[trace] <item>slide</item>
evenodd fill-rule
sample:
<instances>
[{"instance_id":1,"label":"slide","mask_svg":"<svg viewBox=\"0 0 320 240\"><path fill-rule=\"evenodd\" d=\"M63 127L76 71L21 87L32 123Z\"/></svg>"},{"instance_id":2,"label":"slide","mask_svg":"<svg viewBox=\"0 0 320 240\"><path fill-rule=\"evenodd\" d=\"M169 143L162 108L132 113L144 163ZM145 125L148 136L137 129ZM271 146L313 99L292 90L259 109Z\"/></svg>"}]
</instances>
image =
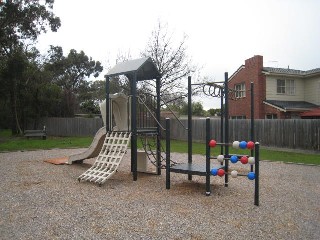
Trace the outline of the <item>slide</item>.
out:
<instances>
[{"instance_id":1,"label":"slide","mask_svg":"<svg viewBox=\"0 0 320 240\"><path fill-rule=\"evenodd\" d=\"M118 93L114 94L110 94L110 111L113 117L116 124L115 126L112 126L112 129L118 131L130 131L129 126L130 119L129 116L129 110L128 97L122 93ZM98 156L103 145L106 133L106 128L102 126L98 131L95 136L93 141L88 149L82 153L78 154L72 155L68 158L67 164L71 164L74 162L80 162L86 159L90 158L94 158ZM104 124L106 126L106 101L103 101L100 105L100 109Z\"/></svg>"},{"instance_id":2,"label":"slide","mask_svg":"<svg viewBox=\"0 0 320 240\"><path fill-rule=\"evenodd\" d=\"M78 177L79 182L82 180L96 183L100 186L116 172L127 150L130 140L131 136L131 132L108 132L105 137L105 141L104 142L101 150L93 165L88 170Z\"/></svg>"},{"instance_id":3,"label":"slide","mask_svg":"<svg viewBox=\"0 0 320 240\"><path fill-rule=\"evenodd\" d=\"M72 155L68 158L67 164L71 164L74 162L78 161L82 161L89 158L94 158L98 156L103 145L105 138L106 133L106 129L105 127L101 127L97 132L91 144L88 149L81 153Z\"/></svg>"}]
</instances>

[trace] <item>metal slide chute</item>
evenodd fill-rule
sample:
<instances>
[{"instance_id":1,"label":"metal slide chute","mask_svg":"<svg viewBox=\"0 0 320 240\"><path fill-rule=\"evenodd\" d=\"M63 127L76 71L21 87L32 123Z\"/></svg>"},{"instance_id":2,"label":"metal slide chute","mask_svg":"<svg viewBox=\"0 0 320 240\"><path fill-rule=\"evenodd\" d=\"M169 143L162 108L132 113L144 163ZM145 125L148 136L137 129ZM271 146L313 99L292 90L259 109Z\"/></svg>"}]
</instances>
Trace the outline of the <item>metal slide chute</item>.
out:
<instances>
[{"instance_id":1,"label":"metal slide chute","mask_svg":"<svg viewBox=\"0 0 320 240\"><path fill-rule=\"evenodd\" d=\"M83 160L96 157L99 153L102 147L106 133L106 129L107 128L103 127L99 129L95 135L93 140L90 146L83 152L69 156L67 163L67 164L71 164L75 162L82 162Z\"/></svg>"}]
</instances>

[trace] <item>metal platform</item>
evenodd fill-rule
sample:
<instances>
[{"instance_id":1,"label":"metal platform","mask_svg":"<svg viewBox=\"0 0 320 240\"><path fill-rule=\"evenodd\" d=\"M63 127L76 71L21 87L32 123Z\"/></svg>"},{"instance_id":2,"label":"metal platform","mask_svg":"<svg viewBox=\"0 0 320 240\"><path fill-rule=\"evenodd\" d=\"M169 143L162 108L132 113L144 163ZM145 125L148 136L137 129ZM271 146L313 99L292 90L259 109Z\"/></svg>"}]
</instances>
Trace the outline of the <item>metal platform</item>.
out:
<instances>
[{"instance_id":1,"label":"metal platform","mask_svg":"<svg viewBox=\"0 0 320 240\"><path fill-rule=\"evenodd\" d=\"M155 134L158 134L158 129L155 127L150 127L148 128L137 128L137 134L153 134L151 135Z\"/></svg>"},{"instance_id":2,"label":"metal platform","mask_svg":"<svg viewBox=\"0 0 320 240\"><path fill-rule=\"evenodd\" d=\"M206 165L204 164L184 163L186 164L178 164L174 166L170 167L170 172L180 173L185 174L197 175L201 176L205 176L207 175L206 170ZM224 169L225 167L221 165L213 165L215 166L211 166L210 169L214 168L219 169Z\"/></svg>"}]
</instances>

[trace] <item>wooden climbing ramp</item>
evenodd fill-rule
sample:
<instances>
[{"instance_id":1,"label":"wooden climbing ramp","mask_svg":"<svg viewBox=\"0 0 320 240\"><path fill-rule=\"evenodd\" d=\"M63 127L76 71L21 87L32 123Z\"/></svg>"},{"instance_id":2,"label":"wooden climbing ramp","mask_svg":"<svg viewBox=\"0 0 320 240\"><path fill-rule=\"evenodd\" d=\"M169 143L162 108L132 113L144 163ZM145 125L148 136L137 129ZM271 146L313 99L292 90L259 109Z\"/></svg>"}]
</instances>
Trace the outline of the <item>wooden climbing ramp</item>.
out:
<instances>
[{"instance_id":1,"label":"wooden climbing ramp","mask_svg":"<svg viewBox=\"0 0 320 240\"><path fill-rule=\"evenodd\" d=\"M130 141L131 133L129 132L107 132L102 148L93 165L88 170L78 177L79 183L82 179L84 181L88 181L96 183L100 186L115 173L119 166L127 150Z\"/></svg>"}]
</instances>

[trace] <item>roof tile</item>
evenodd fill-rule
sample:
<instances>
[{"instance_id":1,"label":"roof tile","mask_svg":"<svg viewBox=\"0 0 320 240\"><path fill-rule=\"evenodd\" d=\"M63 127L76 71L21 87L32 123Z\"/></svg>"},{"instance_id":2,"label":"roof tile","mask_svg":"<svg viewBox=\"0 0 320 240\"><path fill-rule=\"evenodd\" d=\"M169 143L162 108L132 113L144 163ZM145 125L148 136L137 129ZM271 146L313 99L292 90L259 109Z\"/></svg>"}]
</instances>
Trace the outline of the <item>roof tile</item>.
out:
<instances>
[{"instance_id":1,"label":"roof tile","mask_svg":"<svg viewBox=\"0 0 320 240\"><path fill-rule=\"evenodd\" d=\"M264 66L263 71L271 73L288 74L292 75L307 76L307 75L320 73L320 68L313 69L305 71L301 70L292 69L288 68L279 68L269 67L265 67Z\"/></svg>"}]
</instances>

